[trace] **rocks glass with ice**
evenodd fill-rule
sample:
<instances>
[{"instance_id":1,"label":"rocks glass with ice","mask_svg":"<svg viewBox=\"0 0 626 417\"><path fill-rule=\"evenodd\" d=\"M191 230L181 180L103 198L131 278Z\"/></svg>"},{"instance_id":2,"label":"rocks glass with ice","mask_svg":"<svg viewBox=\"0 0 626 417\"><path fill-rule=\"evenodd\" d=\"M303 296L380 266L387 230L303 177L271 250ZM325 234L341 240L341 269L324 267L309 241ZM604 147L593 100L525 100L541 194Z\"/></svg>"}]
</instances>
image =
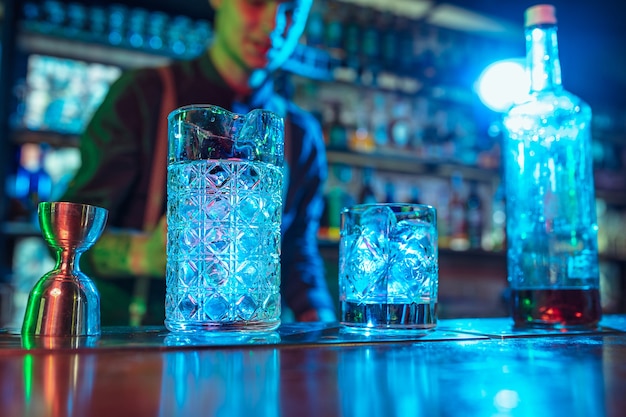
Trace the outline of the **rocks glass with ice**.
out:
<instances>
[{"instance_id":1,"label":"rocks glass with ice","mask_svg":"<svg viewBox=\"0 0 626 417\"><path fill-rule=\"evenodd\" d=\"M205 105L191 105L174 110L168 117L169 146L167 192L167 249L165 325L172 332L190 332L212 330L245 331L269 331L280 325L280 255L283 178L283 121L277 114L262 110L254 110L245 115L232 113L217 106Z\"/></svg>"},{"instance_id":2,"label":"rocks glass with ice","mask_svg":"<svg viewBox=\"0 0 626 417\"><path fill-rule=\"evenodd\" d=\"M361 328L365 330L426 330L435 328L437 319L438 270L438 244L435 208L425 204L364 204L344 209L341 214L341 236L339 254L339 291L341 314L341 323L349 329Z\"/></svg>"}]
</instances>

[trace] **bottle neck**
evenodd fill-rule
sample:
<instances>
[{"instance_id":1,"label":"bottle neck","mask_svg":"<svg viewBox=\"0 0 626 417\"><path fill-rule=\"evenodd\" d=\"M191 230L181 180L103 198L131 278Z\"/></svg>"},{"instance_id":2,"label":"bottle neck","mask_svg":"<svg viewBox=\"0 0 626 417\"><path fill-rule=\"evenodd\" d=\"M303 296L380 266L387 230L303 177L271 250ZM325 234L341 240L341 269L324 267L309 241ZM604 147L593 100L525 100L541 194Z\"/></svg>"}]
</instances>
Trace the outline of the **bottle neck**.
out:
<instances>
[{"instance_id":1,"label":"bottle neck","mask_svg":"<svg viewBox=\"0 0 626 417\"><path fill-rule=\"evenodd\" d=\"M561 70L558 51L557 30L557 25L541 25L526 28L526 38L527 64L530 76L531 93L554 91L562 88L561 79Z\"/></svg>"}]
</instances>

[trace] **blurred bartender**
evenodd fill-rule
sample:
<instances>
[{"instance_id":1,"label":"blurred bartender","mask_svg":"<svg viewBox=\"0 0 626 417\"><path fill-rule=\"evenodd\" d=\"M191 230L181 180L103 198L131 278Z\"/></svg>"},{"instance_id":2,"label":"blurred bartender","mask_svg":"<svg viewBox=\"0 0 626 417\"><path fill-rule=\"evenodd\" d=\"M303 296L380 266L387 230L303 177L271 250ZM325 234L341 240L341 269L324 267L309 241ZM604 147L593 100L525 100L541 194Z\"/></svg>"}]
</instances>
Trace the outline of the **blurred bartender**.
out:
<instances>
[{"instance_id":1,"label":"blurred bartender","mask_svg":"<svg viewBox=\"0 0 626 417\"><path fill-rule=\"evenodd\" d=\"M299 321L331 321L335 319L334 307L326 285L323 263L317 245L317 232L323 207L322 188L327 170L321 128L314 118L274 92L272 75L292 53L303 30L312 0L209 0L215 12L214 37L207 53L193 60L174 62L166 72L152 68L127 71L116 81L82 135L80 148L83 162L62 200L95 205L109 209L108 229L97 244L84 255L83 268L93 277L100 292L103 325L162 324L164 319L166 243L165 198L150 198L166 192L149 193L151 179L163 174L166 162L160 167L153 163L154 142L167 139L158 136L159 124L167 124L160 116L166 96L174 95L172 109L191 104L214 104L238 113L245 113L254 108L264 108L278 113L285 118L286 181L288 188L284 199L282 233L282 299L288 310ZM154 207L158 214L153 224L145 224L146 215Z\"/></svg>"}]
</instances>

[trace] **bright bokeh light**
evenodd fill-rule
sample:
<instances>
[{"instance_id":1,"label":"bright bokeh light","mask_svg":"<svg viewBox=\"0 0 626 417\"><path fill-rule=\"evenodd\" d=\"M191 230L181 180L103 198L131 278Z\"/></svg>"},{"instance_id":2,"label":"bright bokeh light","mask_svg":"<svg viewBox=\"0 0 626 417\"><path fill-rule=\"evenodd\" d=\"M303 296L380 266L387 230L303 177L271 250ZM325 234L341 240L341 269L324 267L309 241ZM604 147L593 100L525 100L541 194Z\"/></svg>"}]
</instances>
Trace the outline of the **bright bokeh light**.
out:
<instances>
[{"instance_id":1,"label":"bright bokeh light","mask_svg":"<svg viewBox=\"0 0 626 417\"><path fill-rule=\"evenodd\" d=\"M509 412L519 406L520 399L517 392L513 390L504 389L497 392L494 399L494 404L500 412Z\"/></svg>"},{"instance_id":2,"label":"bright bokeh light","mask_svg":"<svg viewBox=\"0 0 626 417\"><path fill-rule=\"evenodd\" d=\"M481 73L476 84L476 90L482 102L490 109L497 112L504 112L512 105L523 101L528 96L529 90L529 83L528 76L525 70L524 60L517 58L498 61L490 65Z\"/></svg>"}]
</instances>

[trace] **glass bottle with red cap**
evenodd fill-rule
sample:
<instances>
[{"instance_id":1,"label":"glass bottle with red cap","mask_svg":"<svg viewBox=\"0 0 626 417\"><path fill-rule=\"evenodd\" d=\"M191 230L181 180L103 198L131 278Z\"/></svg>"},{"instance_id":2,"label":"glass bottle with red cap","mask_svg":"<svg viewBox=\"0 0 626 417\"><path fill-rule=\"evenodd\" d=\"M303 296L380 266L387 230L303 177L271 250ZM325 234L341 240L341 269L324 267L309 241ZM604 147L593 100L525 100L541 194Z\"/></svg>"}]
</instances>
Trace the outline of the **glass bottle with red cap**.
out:
<instances>
[{"instance_id":1,"label":"glass bottle with red cap","mask_svg":"<svg viewBox=\"0 0 626 417\"><path fill-rule=\"evenodd\" d=\"M540 4L527 9L525 15L525 32L527 51L527 69L530 76L530 93L527 101L513 106L505 115L504 122L507 132L504 144L504 157L507 218L507 258L513 320L519 326L572 328L596 326L601 317L597 239L597 227L590 130L591 126L591 109L586 103L563 88L558 49L556 12L552 5Z\"/></svg>"}]
</instances>

